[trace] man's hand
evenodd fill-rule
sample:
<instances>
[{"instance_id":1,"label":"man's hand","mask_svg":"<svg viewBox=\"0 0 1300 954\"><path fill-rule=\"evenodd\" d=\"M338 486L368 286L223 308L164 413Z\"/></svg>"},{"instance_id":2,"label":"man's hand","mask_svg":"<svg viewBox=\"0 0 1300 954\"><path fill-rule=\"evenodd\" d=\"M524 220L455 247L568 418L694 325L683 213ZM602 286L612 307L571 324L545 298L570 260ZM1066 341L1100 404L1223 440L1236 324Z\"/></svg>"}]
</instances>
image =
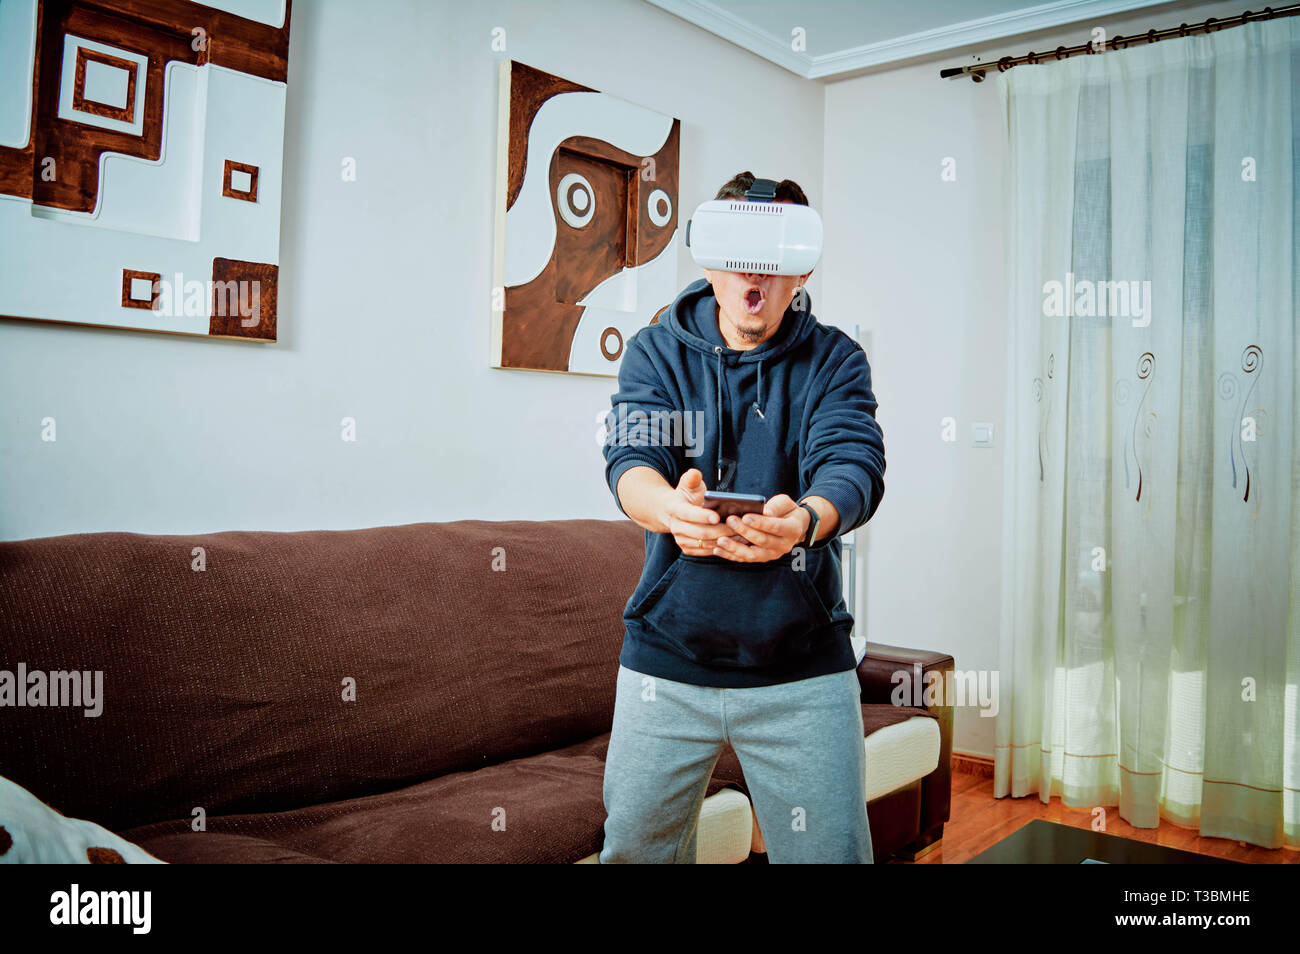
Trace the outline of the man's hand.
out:
<instances>
[{"instance_id":1,"label":"man's hand","mask_svg":"<svg viewBox=\"0 0 1300 954\"><path fill-rule=\"evenodd\" d=\"M721 538L730 538L730 531L726 524L721 523L717 512L703 506L706 488L700 470L692 468L683 474L677 486L664 495L659 521L668 528L682 552L694 556L713 556L717 545Z\"/></svg>"},{"instance_id":2,"label":"man's hand","mask_svg":"<svg viewBox=\"0 0 1300 954\"><path fill-rule=\"evenodd\" d=\"M764 562L776 559L789 552L806 538L811 519L807 512L787 494L780 494L767 501L762 515L748 514L743 517L730 516L725 524L739 535L719 539L711 554L739 562Z\"/></svg>"}]
</instances>

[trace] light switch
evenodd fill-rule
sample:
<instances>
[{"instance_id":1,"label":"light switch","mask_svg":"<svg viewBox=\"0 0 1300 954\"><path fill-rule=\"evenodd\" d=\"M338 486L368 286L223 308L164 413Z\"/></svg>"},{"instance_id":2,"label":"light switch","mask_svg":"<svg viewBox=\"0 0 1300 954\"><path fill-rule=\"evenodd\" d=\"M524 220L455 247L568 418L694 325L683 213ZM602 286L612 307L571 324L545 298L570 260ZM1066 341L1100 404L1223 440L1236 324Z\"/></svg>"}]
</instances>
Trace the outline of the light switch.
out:
<instances>
[{"instance_id":1,"label":"light switch","mask_svg":"<svg viewBox=\"0 0 1300 954\"><path fill-rule=\"evenodd\" d=\"M993 447L993 424L986 422L972 423L972 446L977 447Z\"/></svg>"}]
</instances>

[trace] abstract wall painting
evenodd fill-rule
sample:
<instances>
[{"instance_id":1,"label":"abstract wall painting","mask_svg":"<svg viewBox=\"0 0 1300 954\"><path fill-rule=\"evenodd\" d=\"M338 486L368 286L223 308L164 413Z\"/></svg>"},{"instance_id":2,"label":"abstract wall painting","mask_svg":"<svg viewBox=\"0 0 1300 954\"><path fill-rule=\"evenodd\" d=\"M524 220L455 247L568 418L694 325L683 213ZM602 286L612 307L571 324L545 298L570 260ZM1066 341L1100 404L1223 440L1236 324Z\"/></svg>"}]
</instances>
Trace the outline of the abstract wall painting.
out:
<instances>
[{"instance_id":1,"label":"abstract wall painting","mask_svg":"<svg viewBox=\"0 0 1300 954\"><path fill-rule=\"evenodd\" d=\"M271 342L276 339L280 207L290 8L285 0L0 0L0 316Z\"/></svg>"},{"instance_id":2,"label":"abstract wall painting","mask_svg":"<svg viewBox=\"0 0 1300 954\"><path fill-rule=\"evenodd\" d=\"M499 290L492 313L492 364L496 367L616 376L626 339L651 321L677 294L675 235L678 221L679 120L514 61L500 63L497 192L493 285Z\"/></svg>"}]
</instances>

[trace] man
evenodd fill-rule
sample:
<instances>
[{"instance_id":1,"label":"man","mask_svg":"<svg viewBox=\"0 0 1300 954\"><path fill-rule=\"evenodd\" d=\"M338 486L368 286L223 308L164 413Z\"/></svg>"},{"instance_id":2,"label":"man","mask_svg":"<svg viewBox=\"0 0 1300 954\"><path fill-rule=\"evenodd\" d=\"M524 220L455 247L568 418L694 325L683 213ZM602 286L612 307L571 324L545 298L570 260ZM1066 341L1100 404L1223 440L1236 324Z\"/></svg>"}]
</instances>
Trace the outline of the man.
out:
<instances>
[{"instance_id":1,"label":"man","mask_svg":"<svg viewBox=\"0 0 1300 954\"><path fill-rule=\"evenodd\" d=\"M655 322L628 339L605 446L606 478L622 511L647 531L643 576L624 609L625 630L604 783L607 816L601 862L694 863L699 810L718 755L729 742L740 761L771 862L873 862L865 804L863 728L849 616L842 598L839 536L867 522L883 495L884 451L865 353L848 335L817 322L801 277L705 270ZM763 495L764 514L724 520L703 505L705 489ZM715 197L744 199L755 178L745 171L723 186ZM800 186L786 179L777 188L776 201L809 204ZM696 420L702 424L703 440L682 441Z\"/></svg>"}]
</instances>

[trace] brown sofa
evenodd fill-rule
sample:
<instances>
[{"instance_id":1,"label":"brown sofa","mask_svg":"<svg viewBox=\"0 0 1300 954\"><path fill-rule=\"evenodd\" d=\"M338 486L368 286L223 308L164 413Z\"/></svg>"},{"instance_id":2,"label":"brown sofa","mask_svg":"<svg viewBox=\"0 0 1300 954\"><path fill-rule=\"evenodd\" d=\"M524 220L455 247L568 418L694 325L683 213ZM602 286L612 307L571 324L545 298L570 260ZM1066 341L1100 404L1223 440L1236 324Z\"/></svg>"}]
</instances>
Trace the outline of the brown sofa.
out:
<instances>
[{"instance_id":1,"label":"brown sofa","mask_svg":"<svg viewBox=\"0 0 1300 954\"><path fill-rule=\"evenodd\" d=\"M188 536L99 533L0 543L0 669L103 671L103 714L88 718L79 708L0 708L0 773L68 816L93 820L169 862L573 862L592 859L602 843L602 781L622 634L621 612L642 568L643 532L629 521L572 520L547 522L461 522L316 532L233 532ZM914 853L937 841L949 811L952 710L891 706L892 672L919 662L925 671L952 668L951 656L872 645L860 668L867 735L907 723L939 735L937 767L868 803L876 860ZM736 756L725 749L706 793L738 802L747 789Z\"/></svg>"}]
</instances>

